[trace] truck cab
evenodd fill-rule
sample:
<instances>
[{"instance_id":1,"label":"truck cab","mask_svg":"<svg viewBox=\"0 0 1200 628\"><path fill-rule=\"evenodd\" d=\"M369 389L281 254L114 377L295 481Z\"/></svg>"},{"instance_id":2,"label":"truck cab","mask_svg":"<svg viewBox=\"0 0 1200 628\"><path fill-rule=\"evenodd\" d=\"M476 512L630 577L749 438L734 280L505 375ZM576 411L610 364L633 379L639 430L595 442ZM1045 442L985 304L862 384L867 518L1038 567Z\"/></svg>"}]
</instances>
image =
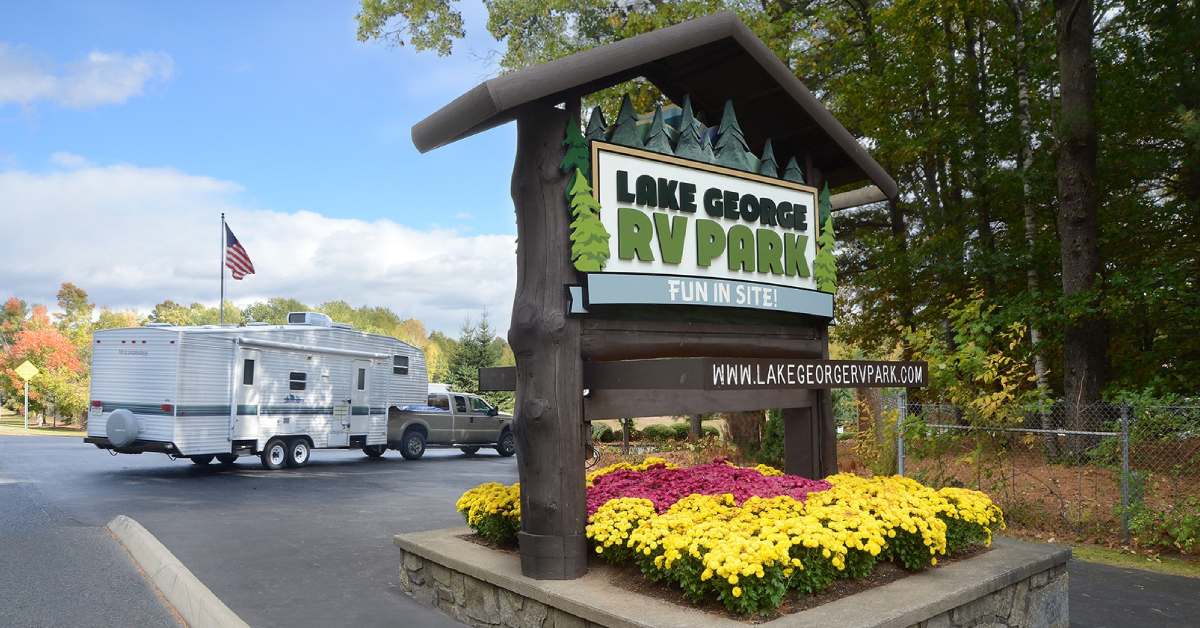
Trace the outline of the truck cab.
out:
<instances>
[{"instance_id":1,"label":"truck cab","mask_svg":"<svg viewBox=\"0 0 1200 628\"><path fill-rule=\"evenodd\" d=\"M431 386L426 405L411 405L390 409L388 424L388 448L399 450L406 459L420 459L427 447L456 447L471 456L484 447L494 448L501 456L511 456L516 452L515 438L512 432L512 416L501 412L481 396Z\"/></svg>"}]
</instances>

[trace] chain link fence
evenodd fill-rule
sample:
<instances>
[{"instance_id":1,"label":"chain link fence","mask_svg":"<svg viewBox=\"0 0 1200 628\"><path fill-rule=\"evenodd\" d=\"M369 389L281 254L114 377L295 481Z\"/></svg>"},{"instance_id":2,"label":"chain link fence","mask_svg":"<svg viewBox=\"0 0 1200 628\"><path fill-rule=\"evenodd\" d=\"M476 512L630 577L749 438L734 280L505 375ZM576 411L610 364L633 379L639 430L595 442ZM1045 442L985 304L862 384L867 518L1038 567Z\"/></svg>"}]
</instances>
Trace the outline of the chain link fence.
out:
<instances>
[{"instance_id":1,"label":"chain link fence","mask_svg":"<svg viewBox=\"0 0 1200 628\"><path fill-rule=\"evenodd\" d=\"M1111 404L1074 405L1060 402L1002 424L981 422L959 407L946 404L912 403L899 396L892 403L898 417L896 447L898 472L935 486L962 486L985 491L1002 506L1010 524L1033 530L1068 530L1078 536L1099 541L1119 539L1127 544L1139 518L1182 507L1200 510L1200 404L1186 405Z\"/></svg>"}]
</instances>

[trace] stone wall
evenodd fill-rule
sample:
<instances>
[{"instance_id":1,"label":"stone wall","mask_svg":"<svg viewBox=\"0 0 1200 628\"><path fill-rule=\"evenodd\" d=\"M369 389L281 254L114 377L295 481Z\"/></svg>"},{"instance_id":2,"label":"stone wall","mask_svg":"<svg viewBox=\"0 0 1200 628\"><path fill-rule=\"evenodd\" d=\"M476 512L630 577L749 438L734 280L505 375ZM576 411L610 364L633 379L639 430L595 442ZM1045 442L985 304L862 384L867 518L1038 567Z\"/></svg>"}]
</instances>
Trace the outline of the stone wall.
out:
<instances>
[{"instance_id":1,"label":"stone wall","mask_svg":"<svg viewBox=\"0 0 1200 628\"><path fill-rule=\"evenodd\" d=\"M1068 603L1068 576L1066 565L1057 565L985 596L916 624L913 628L947 628L1004 627L1069 628Z\"/></svg>"},{"instance_id":2,"label":"stone wall","mask_svg":"<svg viewBox=\"0 0 1200 628\"><path fill-rule=\"evenodd\" d=\"M401 550L399 577L401 589L420 603L434 607L463 623L480 628L593 628L599 625L475 578L425 559L415 554Z\"/></svg>"}]
</instances>

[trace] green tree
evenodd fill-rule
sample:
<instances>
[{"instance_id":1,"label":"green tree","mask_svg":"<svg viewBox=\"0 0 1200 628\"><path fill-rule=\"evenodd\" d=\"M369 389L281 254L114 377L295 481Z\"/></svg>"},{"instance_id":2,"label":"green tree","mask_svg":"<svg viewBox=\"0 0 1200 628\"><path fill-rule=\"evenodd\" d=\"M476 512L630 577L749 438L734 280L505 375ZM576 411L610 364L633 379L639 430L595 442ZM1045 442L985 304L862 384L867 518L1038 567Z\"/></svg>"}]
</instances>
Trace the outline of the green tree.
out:
<instances>
[{"instance_id":1,"label":"green tree","mask_svg":"<svg viewBox=\"0 0 1200 628\"><path fill-rule=\"evenodd\" d=\"M311 307L292 298L273 297L264 302L256 302L246 307L243 312L241 318L246 322L260 322L272 324L286 324L288 312L295 312L312 311ZM227 315L226 320L231 320ZM337 316L334 320L340 320Z\"/></svg>"},{"instance_id":2,"label":"green tree","mask_svg":"<svg viewBox=\"0 0 1200 628\"><path fill-rule=\"evenodd\" d=\"M143 323L143 317L136 312L130 311L113 310L106 308L102 308L93 327L93 331L98 330L140 327Z\"/></svg>"},{"instance_id":3,"label":"green tree","mask_svg":"<svg viewBox=\"0 0 1200 628\"><path fill-rule=\"evenodd\" d=\"M674 152L677 156L700 161L711 162L711 146L706 156L703 147L706 130L702 124L695 118L690 96L685 96L683 102L679 125L679 135Z\"/></svg>"},{"instance_id":4,"label":"green tree","mask_svg":"<svg viewBox=\"0 0 1200 628\"><path fill-rule=\"evenodd\" d=\"M783 172L782 177L785 180L797 183L804 184L805 182L804 176L797 163L795 157L790 157Z\"/></svg>"},{"instance_id":5,"label":"green tree","mask_svg":"<svg viewBox=\"0 0 1200 628\"><path fill-rule=\"evenodd\" d=\"M560 164L561 172L568 173L574 170L582 171L586 176L590 174L590 156L588 148L588 144L580 130L579 121L575 116L570 116L567 123L563 144L565 148L564 156Z\"/></svg>"},{"instance_id":6,"label":"green tree","mask_svg":"<svg viewBox=\"0 0 1200 628\"><path fill-rule=\"evenodd\" d=\"M771 139L769 137L764 146L761 158L759 162L758 173L770 177L778 177L778 168L776 163Z\"/></svg>"},{"instance_id":7,"label":"green tree","mask_svg":"<svg viewBox=\"0 0 1200 628\"><path fill-rule=\"evenodd\" d=\"M592 189L581 171L577 170L569 190L570 204L573 219L571 223L572 260L576 269L582 272L598 272L602 270L610 256L609 235L600 219L601 207L592 194Z\"/></svg>"},{"instance_id":8,"label":"green tree","mask_svg":"<svg viewBox=\"0 0 1200 628\"><path fill-rule=\"evenodd\" d=\"M503 352L501 346L496 344L497 340L485 314L480 316L478 323L466 321L461 330L460 336L449 357L446 381L453 390L472 393L479 393L478 372L480 368L497 366Z\"/></svg>"},{"instance_id":9,"label":"green tree","mask_svg":"<svg viewBox=\"0 0 1200 628\"><path fill-rule=\"evenodd\" d=\"M835 245L835 238L831 211L829 211L830 201L830 195L827 183L820 193L819 206L820 210L819 215L824 217L821 224L820 233L817 243L817 253L814 261L813 274L819 290L831 293L836 292L837 276L837 268L833 253Z\"/></svg>"},{"instance_id":10,"label":"green tree","mask_svg":"<svg viewBox=\"0 0 1200 628\"><path fill-rule=\"evenodd\" d=\"M637 123L637 114L628 95L625 95L622 99L616 120L610 132L610 142L621 145L638 148L643 148L641 130Z\"/></svg>"},{"instance_id":11,"label":"green tree","mask_svg":"<svg viewBox=\"0 0 1200 628\"><path fill-rule=\"evenodd\" d=\"M70 282L63 282L57 294L57 303L61 311L55 314L57 328L77 347L86 363L90 355L90 345L92 329L92 319L95 305L89 301L87 292Z\"/></svg>"},{"instance_id":12,"label":"green tree","mask_svg":"<svg viewBox=\"0 0 1200 628\"><path fill-rule=\"evenodd\" d=\"M663 112L661 106L656 105L652 121L645 140L645 148L651 151L669 155L673 153L671 146L671 141L668 135L668 128L664 121Z\"/></svg>"},{"instance_id":13,"label":"green tree","mask_svg":"<svg viewBox=\"0 0 1200 628\"><path fill-rule=\"evenodd\" d=\"M607 133L607 124L604 118L602 109L598 106L592 107L585 135L585 139L589 141L605 141Z\"/></svg>"},{"instance_id":14,"label":"green tree","mask_svg":"<svg viewBox=\"0 0 1200 628\"><path fill-rule=\"evenodd\" d=\"M734 109L732 100L727 100L725 104L714 149L716 163L729 167L751 172L756 172L756 159L749 149L743 133L738 123Z\"/></svg>"}]
</instances>

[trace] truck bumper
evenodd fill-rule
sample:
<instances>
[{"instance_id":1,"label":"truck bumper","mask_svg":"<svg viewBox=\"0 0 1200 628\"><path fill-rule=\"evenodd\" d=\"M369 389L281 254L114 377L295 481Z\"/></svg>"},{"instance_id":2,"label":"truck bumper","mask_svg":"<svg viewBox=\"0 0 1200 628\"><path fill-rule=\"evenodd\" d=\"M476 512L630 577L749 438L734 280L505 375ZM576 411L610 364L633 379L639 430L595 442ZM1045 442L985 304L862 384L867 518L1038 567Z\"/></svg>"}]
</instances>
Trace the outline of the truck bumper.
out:
<instances>
[{"instance_id":1,"label":"truck bumper","mask_svg":"<svg viewBox=\"0 0 1200 628\"><path fill-rule=\"evenodd\" d=\"M151 452L169 454L180 455L174 443L167 442L140 440L135 440L132 444L119 448L112 445L108 438L88 436L83 439L85 443L90 443L101 449L112 450L121 453L138 454L146 452Z\"/></svg>"}]
</instances>

